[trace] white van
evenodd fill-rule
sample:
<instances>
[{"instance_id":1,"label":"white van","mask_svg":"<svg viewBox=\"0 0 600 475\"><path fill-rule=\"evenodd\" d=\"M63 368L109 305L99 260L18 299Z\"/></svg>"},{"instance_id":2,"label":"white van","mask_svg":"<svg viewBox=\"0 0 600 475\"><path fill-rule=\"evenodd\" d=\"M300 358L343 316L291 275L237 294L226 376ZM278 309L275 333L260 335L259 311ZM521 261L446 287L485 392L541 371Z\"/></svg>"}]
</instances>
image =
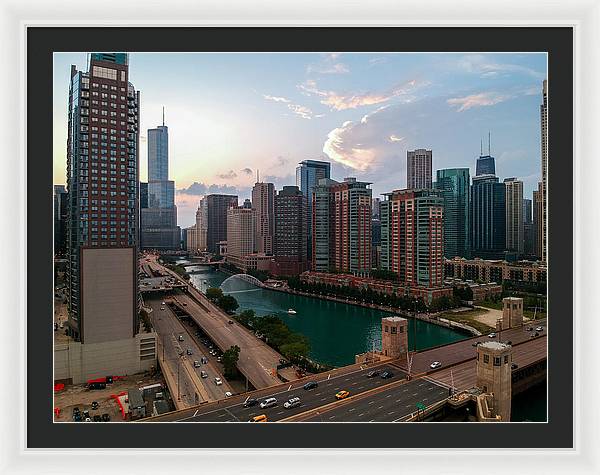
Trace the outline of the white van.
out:
<instances>
[{"instance_id":1,"label":"white van","mask_svg":"<svg viewBox=\"0 0 600 475\"><path fill-rule=\"evenodd\" d=\"M277 399L273 397L271 397L264 400L264 401L260 403L260 406L262 409L272 407L276 405L277 405Z\"/></svg>"},{"instance_id":2,"label":"white van","mask_svg":"<svg viewBox=\"0 0 600 475\"><path fill-rule=\"evenodd\" d=\"M284 403L284 408L288 409L299 406L301 403L300 398L298 397L293 397Z\"/></svg>"}]
</instances>

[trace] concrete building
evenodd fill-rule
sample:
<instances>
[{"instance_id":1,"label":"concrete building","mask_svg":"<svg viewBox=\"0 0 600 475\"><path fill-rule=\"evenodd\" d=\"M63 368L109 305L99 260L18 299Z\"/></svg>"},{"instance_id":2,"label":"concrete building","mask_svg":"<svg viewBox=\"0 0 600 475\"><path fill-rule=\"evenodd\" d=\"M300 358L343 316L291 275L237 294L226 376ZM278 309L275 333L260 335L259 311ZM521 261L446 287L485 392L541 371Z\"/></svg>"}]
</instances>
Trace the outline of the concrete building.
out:
<instances>
[{"instance_id":1,"label":"concrete building","mask_svg":"<svg viewBox=\"0 0 600 475\"><path fill-rule=\"evenodd\" d=\"M432 189L422 190L398 190L385 194L386 199L381 204L381 268L398 274L399 281L410 287L420 287L431 288L443 286L444 276L444 265L443 250L444 246L443 227L444 203L440 192Z\"/></svg>"},{"instance_id":2,"label":"concrete building","mask_svg":"<svg viewBox=\"0 0 600 475\"><path fill-rule=\"evenodd\" d=\"M506 192L505 185L499 182L498 177L491 175L474 176L471 189L470 212L471 234L470 240L472 256L489 259L503 259L506 247Z\"/></svg>"},{"instance_id":3,"label":"concrete building","mask_svg":"<svg viewBox=\"0 0 600 475\"><path fill-rule=\"evenodd\" d=\"M227 211L231 208L237 208L238 204L238 197L234 195L212 194L205 197L206 201L206 206L207 216L206 220L207 226L207 251L215 254L219 252L218 243L227 239Z\"/></svg>"},{"instance_id":4,"label":"concrete building","mask_svg":"<svg viewBox=\"0 0 600 475\"><path fill-rule=\"evenodd\" d=\"M507 297L502 300L503 304L502 331L509 328L521 327L523 324L523 299L514 297Z\"/></svg>"},{"instance_id":5,"label":"concrete building","mask_svg":"<svg viewBox=\"0 0 600 475\"><path fill-rule=\"evenodd\" d=\"M545 264L538 262L523 261L515 262L509 262L502 260L486 260L477 258L473 259L455 258L445 260L445 276L464 280L479 281L487 283L492 282L496 282L501 284L504 280L508 280L520 282L547 282L547 268Z\"/></svg>"},{"instance_id":6,"label":"concrete building","mask_svg":"<svg viewBox=\"0 0 600 475\"><path fill-rule=\"evenodd\" d=\"M432 151L424 149L417 149L413 151L407 151L407 189L432 189Z\"/></svg>"},{"instance_id":7,"label":"concrete building","mask_svg":"<svg viewBox=\"0 0 600 475\"><path fill-rule=\"evenodd\" d=\"M463 257L468 257L470 247L469 240L469 233L470 227L469 223L470 211L470 177L468 168L456 168L452 169L447 169L437 170L437 177L435 187L440 191L444 201L444 257L451 258L456 256Z\"/></svg>"},{"instance_id":8,"label":"concrete building","mask_svg":"<svg viewBox=\"0 0 600 475\"><path fill-rule=\"evenodd\" d=\"M533 200L529 199L523 199L523 257L528 260L537 260L536 251L536 230L533 218Z\"/></svg>"},{"instance_id":9,"label":"concrete building","mask_svg":"<svg viewBox=\"0 0 600 475\"><path fill-rule=\"evenodd\" d=\"M139 200L140 205L140 209L147 208L148 206L148 183L146 182L141 182L139 183L140 187L140 202Z\"/></svg>"},{"instance_id":10,"label":"concrete building","mask_svg":"<svg viewBox=\"0 0 600 475\"><path fill-rule=\"evenodd\" d=\"M524 255L524 231L523 208L523 182L514 178L507 178L504 180L505 190L506 251L518 254L517 255L519 259Z\"/></svg>"},{"instance_id":11,"label":"concrete building","mask_svg":"<svg viewBox=\"0 0 600 475\"><path fill-rule=\"evenodd\" d=\"M394 316L382 318L382 348L381 352L385 356L393 358L398 358L405 357L408 351L408 320L404 318Z\"/></svg>"},{"instance_id":12,"label":"concrete building","mask_svg":"<svg viewBox=\"0 0 600 475\"><path fill-rule=\"evenodd\" d=\"M312 268L318 271L326 272L330 270L360 274L368 274L371 269L371 221L372 191L369 187L371 183L359 182L354 178L347 178L342 182L325 179L320 181L313 194L313 245Z\"/></svg>"},{"instance_id":13,"label":"concrete building","mask_svg":"<svg viewBox=\"0 0 600 475\"><path fill-rule=\"evenodd\" d=\"M185 249L189 252L195 254L206 251L207 243L207 202L205 198L202 198L196 212L195 219L196 219L195 224L187 229L187 241Z\"/></svg>"},{"instance_id":14,"label":"concrete building","mask_svg":"<svg viewBox=\"0 0 600 475\"><path fill-rule=\"evenodd\" d=\"M274 184L270 183L256 182L252 190L252 207L256 212L256 242L257 252L269 255L273 255L273 241L275 222L275 214L274 207L275 195Z\"/></svg>"},{"instance_id":15,"label":"concrete building","mask_svg":"<svg viewBox=\"0 0 600 475\"><path fill-rule=\"evenodd\" d=\"M54 256L61 257L67 255L67 236L69 209L69 196L64 185L54 185L53 207L54 231Z\"/></svg>"},{"instance_id":16,"label":"concrete building","mask_svg":"<svg viewBox=\"0 0 600 475\"><path fill-rule=\"evenodd\" d=\"M274 246L275 265L272 270L274 275L284 275L288 276L297 275L307 270L306 239L307 228L306 213L307 202L304 194L295 186L284 186L275 197L274 209L275 213Z\"/></svg>"},{"instance_id":17,"label":"concrete building","mask_svg":"<svg viewBox=\"0 0 600 475\"><path fill-rule=\"evenodd\" d=\"M312 217L313 211L313 192L320 179L330 179L330 173L331 165L329 162L314 160L303 160L296 169L296 185L306 198L307 205L306 209L307 217L306 219L307 223L307 254L309 261L313 253L312 247L313 243L312 241L313 227Z\"/></svg>"},{"instance_id":18,"label":"concrete building","mask_svg":"<svg viewBox=\"0 0 600 475\"><path fill-rule=\"evenodd\" d=\"M512 357L512 346L503 343L492 341L488 341L477 345L477 381L476 385L485 393L491 395L490 402L485 401L483 415L487 421L495 419L502 422L509 422L511 415L512 387L512 375L511 371Z\"/></svg>"},{"instance_id":19,"label":"concrete building","mask_svg":"<svg viewBox=\"0 0 600 475\"><path fill-rule=\"evenodd\" d=\"M248 255L256 253L257 246L256 239L256 210L240 207L227 209L227 262L235 266L244 270L247 264L244 259Z\"/></svg>"},{"instance_id":20,"label":"concrete building","mask_svg":"<svg viewBox=\"0 0 600 475\"><path fill-rule=\"evenodd\" d=\"M541 146L541 170L542 180L538 183L537 200L538 213L537 226L536 230L537 234L538 249L537 253L542 261L546 263L547 255L547 178L548 150L548 82L544 79L542 87L542 103L540 107Z\"/></svg>"}]
</instances>

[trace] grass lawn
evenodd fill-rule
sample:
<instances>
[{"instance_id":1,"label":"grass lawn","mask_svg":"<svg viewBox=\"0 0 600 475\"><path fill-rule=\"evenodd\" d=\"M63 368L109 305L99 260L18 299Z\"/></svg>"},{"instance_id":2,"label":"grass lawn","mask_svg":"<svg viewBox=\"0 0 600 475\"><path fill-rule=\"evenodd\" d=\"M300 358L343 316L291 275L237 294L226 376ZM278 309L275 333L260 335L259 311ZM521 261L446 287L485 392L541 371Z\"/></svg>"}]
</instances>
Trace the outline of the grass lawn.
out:
<instances>
[{"instance_id":1,"label":"grass lawn","mask_svg":"<svg viewBox=\"0 0 600 475\"><path fill-rule=\"evenodd\" d=\"M474 319L474 317L487 313L480 309L475 309L457 313L447 312L440 315L440 317L456 322L468 325L478 330L483 334L490 333L491 331L495 331L495 327L492 327L481 322Z\"/></svg>"},{"instance_id":2,"label":"grass lawn","mask_svg":"<svg viewBox=\"0 0 600 475\"><path fill-rule=\"evenodd\" d=\"M541 319L546 318L546 313L539 310L535 313L533 310L529 310L525 309L523 313L524 317L531 319L533 320L534 314L536 319ZM493 309L502 310L502 302L484 301L477 304L478 305L484 307Z\"/></svg>"}]
</instances>

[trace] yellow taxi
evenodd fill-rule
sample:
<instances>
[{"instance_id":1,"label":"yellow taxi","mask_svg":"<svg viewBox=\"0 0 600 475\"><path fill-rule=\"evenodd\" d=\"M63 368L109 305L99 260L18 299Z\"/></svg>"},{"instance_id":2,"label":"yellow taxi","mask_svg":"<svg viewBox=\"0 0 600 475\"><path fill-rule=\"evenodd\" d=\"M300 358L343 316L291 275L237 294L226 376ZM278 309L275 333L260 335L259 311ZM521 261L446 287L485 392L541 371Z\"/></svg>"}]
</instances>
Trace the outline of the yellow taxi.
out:
<instances>
[{"instance_id":1,"label":"yellow taxi","mask_svg":"<svg viewBox=\"0 0 600 475\"><path fill-rule=\"evenodd\" d=\"M261 414L256 416L251 419L250 418L250 422L267 422L267 417L265 414Z\"/></svg>"},{"instance_id":2,"label":"yellow taxi","mask_svg":"<svg viewBox=\"0 0 600 475\"><path fill-rule=\"evenodd\" d=\"M350 394L349 392L345 390L342 390L335 394L336 399L341 400L347 398Z\"/></svg>"}]
</instances>

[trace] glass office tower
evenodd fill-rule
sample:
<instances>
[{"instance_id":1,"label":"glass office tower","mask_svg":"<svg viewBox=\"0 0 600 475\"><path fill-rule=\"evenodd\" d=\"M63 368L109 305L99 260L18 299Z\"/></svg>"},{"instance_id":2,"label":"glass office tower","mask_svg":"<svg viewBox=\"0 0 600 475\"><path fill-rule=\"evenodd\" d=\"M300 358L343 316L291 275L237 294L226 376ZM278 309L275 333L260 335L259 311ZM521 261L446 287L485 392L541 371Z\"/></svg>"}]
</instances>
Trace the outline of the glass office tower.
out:
<instances>
[{"instance_id":1,"label":"glass office tower","mask_svg":"<svg viewBox=\"0 0 600 475\"><path fill-rule=\"evenodd\" d=\"M456 168L452 169L447 169L437 170L436 189L440 190L444 201L444 256L450 259L457 256L462 257L468 257L469 245L469 220L470 198L470 176L468 168Z\"/></svg>"}]
</instances>

